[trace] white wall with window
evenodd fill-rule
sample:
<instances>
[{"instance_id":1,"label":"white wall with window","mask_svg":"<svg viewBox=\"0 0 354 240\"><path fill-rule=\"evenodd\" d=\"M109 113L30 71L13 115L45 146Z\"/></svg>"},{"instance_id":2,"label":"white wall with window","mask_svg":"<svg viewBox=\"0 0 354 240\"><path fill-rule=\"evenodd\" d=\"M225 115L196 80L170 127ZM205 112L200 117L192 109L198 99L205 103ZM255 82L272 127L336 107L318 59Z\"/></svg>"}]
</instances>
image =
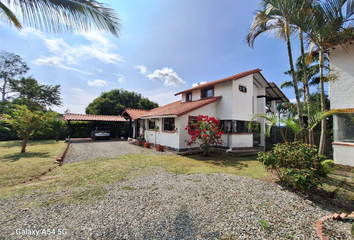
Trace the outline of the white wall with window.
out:
<instances>
[{"instance_id":1,"label":"white wall with window","mask_svg":"<svg viewBox=\"0 0 354 240\"><path fill-rule=\"evenodd\" d=\"M329 83L329 95L331 104L331 108L343 113L335 114L333 117L333 122L334 142L332 143L333 149L333 158L336 163L347 165L354 166L354 98L352 97L354 90L354 70L353 66L354 60L354 44L347 44L345 49L340 45L330 49L330 65L336 75L337 75L338 79Z\"/></svg>"}]
</instances>

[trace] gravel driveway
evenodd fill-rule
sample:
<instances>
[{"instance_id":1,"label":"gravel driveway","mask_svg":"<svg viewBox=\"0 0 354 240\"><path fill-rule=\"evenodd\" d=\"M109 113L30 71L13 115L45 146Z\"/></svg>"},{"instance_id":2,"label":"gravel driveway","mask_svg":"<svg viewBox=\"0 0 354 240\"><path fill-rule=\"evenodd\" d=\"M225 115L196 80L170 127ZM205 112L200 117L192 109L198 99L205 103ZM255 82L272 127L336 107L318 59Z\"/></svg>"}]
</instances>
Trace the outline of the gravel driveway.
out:
<instances>
[{"instance_id":1,"label":"gravel driveway","mask_svg":"<svg viewBox=\"0 0 354 240\"><path fill-rule=\"evenodd\" d=\"M65 158L64 163L69 163L85 161L93 159L102 157L103 158L112 158L120 155L129 154L159 155L168 155L175 154L174 152L168 151L161 152L157 152L155 148L151 148L149 149L130 143L126 141L94 141L90 142L70 143L69 149Z\"/></svg>"},{"instance_id":2,"label":"gravel driveway","mask_svg":"<svg viewBox=\"0 0 354 240\"><path fill-rule=\"evenodd\" d=\"M39 203L46 203L48 195L44 193L35 193L31 195L14 197L6 200L0 200L0 210L6 218L0 218L0 239L226 239L319 239L316 235L316 222L320 217L334 213L336 209L330 209L326 206L317 205L273 183L254 179L226 174L182 174L178 175L166 172L161 168L154 168L139 178L134 171L124 180L105 186L107 192L103 200L92 203L73 204L59 203L42 207L28 207L18 204L19 200L30 201L34 199ZM159 153L134 146L125 142L95 142L84 144L86 151L81 150L83 145L72 144L68 156L71 162L102 156L95 153L103 148L109 158L123 153L166 154L172 153ZM350 239L349 235L350 223L335 221L331 227L336 230L337 239ZM77 147L81 151L82 156L78 157ZM35 234L39 231L38 236L28 235Z\"/></svg>"}]
</instances>

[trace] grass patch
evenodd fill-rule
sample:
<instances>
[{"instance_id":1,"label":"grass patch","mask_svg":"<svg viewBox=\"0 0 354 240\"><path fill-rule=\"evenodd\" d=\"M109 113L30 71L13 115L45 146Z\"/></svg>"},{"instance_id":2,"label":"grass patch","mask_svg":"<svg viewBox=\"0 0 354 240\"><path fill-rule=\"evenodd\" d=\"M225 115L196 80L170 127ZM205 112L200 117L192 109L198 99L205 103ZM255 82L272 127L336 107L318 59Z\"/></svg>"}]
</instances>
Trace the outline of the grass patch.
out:
<instances>
[{"instance_id":1,"label":"grass patch","mask_svg":"<svg viewBox=\"0 0 354 240\"><path fill-rule=\"evenodd\" d=\"M135 190L133 187L129 186L126 186L122 187L122 190L126 190L131 191Z\"/></svg>"},{"instance_id":2,"label":"grass patch","mask_svg":"<svg viewBox=\"0 0 354 240\"><path fill-rule=\"evenodd\" d=\"M260 223L263 228L263 229L268 230L270 230L270 226L269 226L267 221L263 219L263 220L260 221Z\"/></svg>"},{"instance_id":3,"label":"grass patch","mask_svg":"<svg viewBox=\"0 0 354 240\"><path fill-rule=\"evenodd\" d=\"M43 173L48 171L48 169L55 167L54 162L56 157L62 154L67 144L62 142L57 142L53 140L47 140L43 141L29 141L26 149L26 153L21 153L21 141L12 141L0 142L0 188L15 186L24 182L26 182L39 176Z\"/></svg>"}]
</instances>

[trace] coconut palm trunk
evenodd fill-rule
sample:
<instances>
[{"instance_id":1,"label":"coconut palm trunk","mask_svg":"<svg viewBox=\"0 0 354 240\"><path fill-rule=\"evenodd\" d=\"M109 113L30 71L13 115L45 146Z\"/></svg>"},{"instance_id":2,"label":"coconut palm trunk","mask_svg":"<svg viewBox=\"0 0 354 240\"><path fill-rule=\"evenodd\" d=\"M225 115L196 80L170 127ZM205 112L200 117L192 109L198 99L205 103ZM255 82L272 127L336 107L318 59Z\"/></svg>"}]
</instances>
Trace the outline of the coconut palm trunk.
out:
<instances>
[{"instance_id":1,"label":"coconut palm trunk","mask_svg":"<svg viewBox=\"0 0 354 240\"><path fill-rule=\"evenodd\" d=\"M303 74L303 78L304 94L306 97L307 107L307 111L309 117L311 114L311 98L309 90L308 76L307 71L307 66L305 57L304 42L303 36L303 32L302 28L299 28L299 33L300 43L302 62ZM314 145L314 139L313 130L310 128L308 128L308 135L309 143L310 145Z\"/></svg>"},{"instance_id":2,"label":"coconut palm trunk","mask_svg":"<svg viewBox=\"0 0 354 240\"><path fill-rule=\"evenodd\" d=\"M321 101L321 111L324 112L325 112L325 102L324 83L323 69L324 65L324 52L323 48L320 48L319 53L320 74L320 81ZM319 147L319 155L323 155L324 154L325 144L326 124L326 118L323 118L321 121L321 133Z\"/></svg>"},{"instance_id":3,"label":"coconut palm trunk","mask_svg":"<svg viewBox=\"0 0 354 240\"><path fill-rule=\"evenodd\" d=\"M295 96L298 109L298 113L300 128L301 128L300 137L301 141L305 141L304 127L303 116L302 110L300 97L299 93L298 86L295 74L294 65L293 60L291 47L290 32L290 25L289 21L286 21L286 32L285 36L286 38L287 48L289 60L290 70L291 72L294 89Z\"/></svg>"}]
</instances>

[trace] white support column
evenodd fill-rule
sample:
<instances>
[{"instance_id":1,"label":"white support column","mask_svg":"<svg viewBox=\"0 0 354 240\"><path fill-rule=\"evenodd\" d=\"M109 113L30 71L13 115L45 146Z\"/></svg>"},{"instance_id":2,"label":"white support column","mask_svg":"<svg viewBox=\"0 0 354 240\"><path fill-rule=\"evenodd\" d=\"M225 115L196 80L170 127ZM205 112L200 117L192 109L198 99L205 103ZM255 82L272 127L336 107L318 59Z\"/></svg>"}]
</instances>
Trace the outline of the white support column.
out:
<instances>
[{"instance_id":1,"label":"white support column","mask_svg":"<svg viewBox=\"0 0 354 240\"><path fill-rule=\"evenodd\" d=\"M276 112L276 102L277 101L273 100L271 102L271 111L274 115Z\"/></svg>"}]
</instances>

